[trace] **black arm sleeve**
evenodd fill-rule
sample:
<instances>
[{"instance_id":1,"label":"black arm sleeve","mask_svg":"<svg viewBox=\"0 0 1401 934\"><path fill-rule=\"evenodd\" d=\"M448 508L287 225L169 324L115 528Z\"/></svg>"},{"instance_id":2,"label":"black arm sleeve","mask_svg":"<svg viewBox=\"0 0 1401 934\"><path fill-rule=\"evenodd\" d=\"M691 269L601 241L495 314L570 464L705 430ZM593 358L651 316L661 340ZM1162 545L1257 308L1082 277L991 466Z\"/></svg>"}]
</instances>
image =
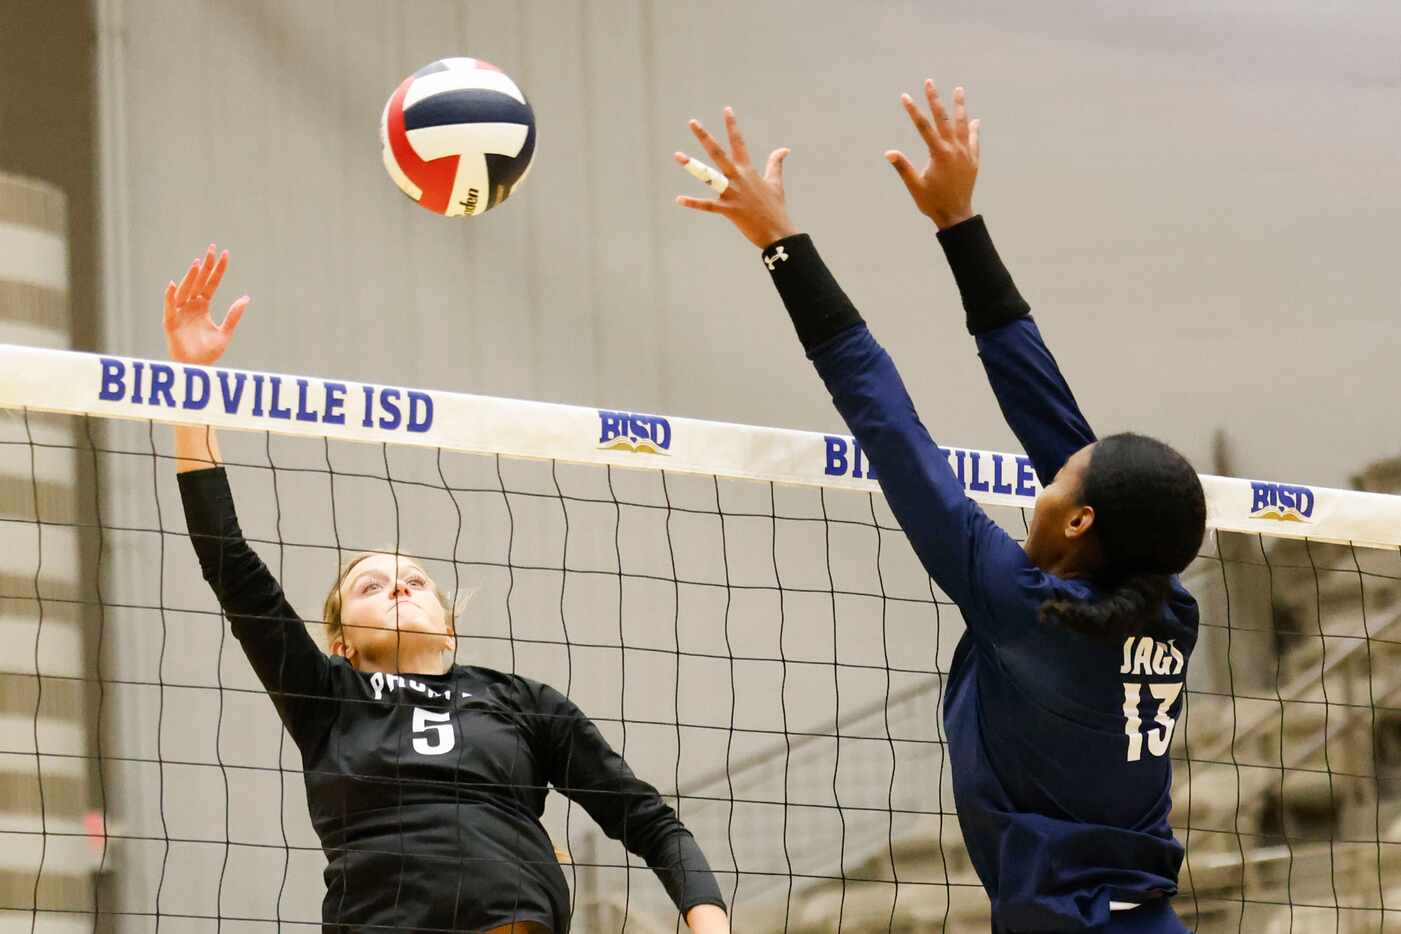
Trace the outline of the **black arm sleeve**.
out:
<instances>
[{"instance_id":1,"label":"black arm sleeve","mask_svg":"<svg viewBox=\"0 0 1401 934\"><path fill-rule=\"evenodd\" d=\"M303 751L324 733L334 715L334 705L329 702L330 661L310 637L303 622L286 600L280 584L246 542L238 522L225 470L218 467L177 474L190 538L203 572L254 670L270 696L288 732Z\"/></svg>"},{"instance_id":2,"label":"black arm sleeve","mask_svg":"<svg viewBox=\"0 0 1401 934\"><path fill-rule=\"evenodd\" d=\"M540 737L546 742L551 782L558 791L580 804L611 838L621 841L627 849L648 862L682 915L701 904L726 906L706 858L694 838L653 786L637 777L590 720L571 700L547 685L534 685Z\"/></svg>"},{"instance_id":3,"label":"black arm sleeve","mask_svg":"<svg viewBox=\"0 0 1401 934\"><path fill-rule=\"evenodd\" d=\"M835 336L864 322L861 316L819 256L808 234L796 234L777 241L763 251L763 259L771 274L804 349L809 354Z\"/></svg>"},{"instance_id":4,"label":"black arm sleeve","mask_svg":"<svg viewBox=\"0 0 1401 934\"><path fill-rule=\"evenodd\" d=\"M1029 305L1022 297L993 244L981 214L938 232L937 237L953 273L965 307L967 330L975 336L991 331L1029 314Z\"/></svg>"}]
</instances>

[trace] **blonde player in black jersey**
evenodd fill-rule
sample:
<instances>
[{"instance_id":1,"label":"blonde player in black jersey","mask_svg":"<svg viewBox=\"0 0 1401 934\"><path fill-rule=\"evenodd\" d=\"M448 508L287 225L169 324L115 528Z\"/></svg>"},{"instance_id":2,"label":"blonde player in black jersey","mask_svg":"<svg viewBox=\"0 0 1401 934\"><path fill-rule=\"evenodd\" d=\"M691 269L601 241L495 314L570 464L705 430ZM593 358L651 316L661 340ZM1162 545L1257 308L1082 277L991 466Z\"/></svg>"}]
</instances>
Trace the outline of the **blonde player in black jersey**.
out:
<instances>
[{"instance_id":1,"label":"blonde player in black jersey","mask_svg":"<svg viewBox=\"0 0 1401 934\"><path fill-rule=\"evenodd\" d=\"M309 812L327 858L322 931L419 931L564 934L570 925L568 888L541 818L548 785L581 804L606 832L649 863L695 934L727 934L729 925L717 884L697 843L654 787L637 778L591 722L569 699L547 685L516 675L452 663L454 644L451 605L419 564L401 555L368 553L347 562L327 598L324 617L331 643L329 657L318 648L271 573L243 539L213 430L182 427L175 434L179 482L192 542L203 570L241 645L302 755ZM165 294L164 327L172 360L189 364L213 364L222 356L248 303L247 295L233 304L222 325L214 325L208 309L228 262L211 246Z\"/></svg>"}]
</instances>

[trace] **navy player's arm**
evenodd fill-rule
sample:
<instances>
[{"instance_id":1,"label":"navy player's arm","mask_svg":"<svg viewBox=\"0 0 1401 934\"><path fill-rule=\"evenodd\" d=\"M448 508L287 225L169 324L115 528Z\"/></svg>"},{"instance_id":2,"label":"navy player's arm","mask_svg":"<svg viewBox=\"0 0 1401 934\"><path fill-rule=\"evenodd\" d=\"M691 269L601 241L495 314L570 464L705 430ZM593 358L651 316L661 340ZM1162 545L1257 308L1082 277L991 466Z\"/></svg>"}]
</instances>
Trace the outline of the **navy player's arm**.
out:
<instances>
[{"instance_id":1,"label":"navy player's arm","mask_svg":"<svg viewBox=\"0 0 1401 934\"><path fill-rule=\"evenodd\" d=\"M924 567L944 591L963 608L976 607L988 612L967 615L971 629L982 619L1008 618L1001 610L1009 600L1033 609L1045 597L1048 580L1030 561L1022 547L988 517L981 507L969 499L949 464L946 453L938 447L919 418L890 356L863 324L841 334L810 355L837 408L868 457L892 511Z\"/></svg>"},{"instance_id":2,"label":"navy player's arm","mask_svg":"<svg viewBox=\"0 0 1401 934\"><path fill-rule=\"evenodd\" d=\"M1004 418L1033 464L1041 484L1049 484L1072 454L1098 440L1031 315L1028 303L1024 300L995 248L981 214L940 231L937 236L956 281L965 310L967 328L976 340L980 358ZM1193 600L1174 577L1175 599L1180 602Z\"/></svg>"},{"instance_id":3,"label":"navy player's arm","mask_svg":"<svg viewBox=\"0 0 1401 934\"><path fill-rule=\"evenodd\" d=\"M1044 596L1049 582L1030 562L1023 549L967 497L946 458L920 420L893 361L871 334L805 234L783 239L765 251L766 263L804 346L842 416L867 455L894 514L930 576L960 605L991 609L990 595L1034 607ZM969 625L994 614L974 614ZM784 259L775 261L781 246Z\"/></svg>"},{"instance_id":4,"label":"navy player's arm","mask_svg":"<svg viewBox=\"0 0 1401 934\"><path fill-rule=\"evenodd\" d=\"M538 747L548 766L548 778L558 791L580 804L610 837L620 841L632 852L647 861L682 914L700 905L726 907L718 886L699 844L653 786L637 777L591 721L573 702L552 687L523 679L535 716Z\"/></svg>"},{"instance_id":5,"label":"navy player's arm","mask_svg":"<svg viewBox=\"0 0 1401 934\"><path fill-rule=\"evenodd\" d=\"M190 537L204 576L231 623L231 628L288 730L299 745L314 739L329 722L334 710L326 700L330 675L329 661L308 634L305 626L287 600L279 583L247 543L239 525L226 474L222 466L208 469L183 471L177 475Z\"/></svg>"},{"instance_id":6,"label":"navy player's arm","mask_svg":"<svg viewBox=\"0 0 1401 934\"><path fill-rule=\"evenodd\" d=\"M981 215L939 231L937 236L956 281L965 308L967 328L976 339L980 357L1004 417L1035 468L1042 484L1049 484L1067 460L1079 449L1097 440L1029 313L1029 304L1022 298L993 244Z\"/></svg>"}]
</instances>

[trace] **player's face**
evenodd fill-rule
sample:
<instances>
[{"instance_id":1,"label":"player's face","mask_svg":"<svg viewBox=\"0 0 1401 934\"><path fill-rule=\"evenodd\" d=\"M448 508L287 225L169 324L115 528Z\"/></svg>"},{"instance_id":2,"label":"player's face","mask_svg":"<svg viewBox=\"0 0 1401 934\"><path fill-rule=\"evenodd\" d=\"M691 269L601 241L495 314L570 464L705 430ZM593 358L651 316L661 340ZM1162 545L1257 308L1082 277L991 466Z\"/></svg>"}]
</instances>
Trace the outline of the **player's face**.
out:
<instances>
[{"instance_id":1,"label":"player's face","mask_svg":"<svg viewBox=\"0 0 1401 934\"><path fill-rule=\"evenodd\" d=\"M1082 503L1083 478L1088 469L1094 445L1088 445L1072 456L1057 474L1053 482L1043 490L1034 509L1025 546L1028 555L1037 566L1049 572L1069 577L1091 571L1090 541L1085 535L1093 524L1094 511Z\"/></svg>"},{"instance_id":2,"label":"player's face","mask_svg":"<svg viewBox=\"0 0 1401 934\"><path fill-rule=\"evenodd\" d=\"M409 559L391 554L379 554L365 558L354 566L341 584L341 639L362 661L392 670L418 670L417 661L454 648L447 617L432 580L422 568Z\"/></svg>"}]
</instances>

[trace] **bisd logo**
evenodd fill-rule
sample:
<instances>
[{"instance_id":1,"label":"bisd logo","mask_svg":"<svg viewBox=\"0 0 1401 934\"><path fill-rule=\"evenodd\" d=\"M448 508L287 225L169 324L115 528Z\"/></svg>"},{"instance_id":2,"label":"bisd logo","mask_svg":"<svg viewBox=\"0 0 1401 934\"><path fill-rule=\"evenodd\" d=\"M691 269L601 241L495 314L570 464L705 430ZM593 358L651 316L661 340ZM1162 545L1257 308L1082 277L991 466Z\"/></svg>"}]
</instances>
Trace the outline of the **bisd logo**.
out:
<instances>
[{"instance_id":1,"label":"bisd logo","mask_svg":"<svg viewBox=\"0 0 1401 934\"><path fill-rule=\"evenodd\" d=\"M672 433L670 424L665 417L615 411L599 410L600 428L599 445L601 449L653 454L666 454L670 446Z\"/></svg>"},{"instance_id":2,"label":"bisd logo","mask_svg":"<svg viewBox=\"0 0 1401 934\"><path fill-rule=\"evenodd\" d=\"M1315 495L1311 488L1273 483L1251 481L1252 495L1251 518L1288 522L1309 522L1315 507Z\"/></svg>"}]
</instances>

